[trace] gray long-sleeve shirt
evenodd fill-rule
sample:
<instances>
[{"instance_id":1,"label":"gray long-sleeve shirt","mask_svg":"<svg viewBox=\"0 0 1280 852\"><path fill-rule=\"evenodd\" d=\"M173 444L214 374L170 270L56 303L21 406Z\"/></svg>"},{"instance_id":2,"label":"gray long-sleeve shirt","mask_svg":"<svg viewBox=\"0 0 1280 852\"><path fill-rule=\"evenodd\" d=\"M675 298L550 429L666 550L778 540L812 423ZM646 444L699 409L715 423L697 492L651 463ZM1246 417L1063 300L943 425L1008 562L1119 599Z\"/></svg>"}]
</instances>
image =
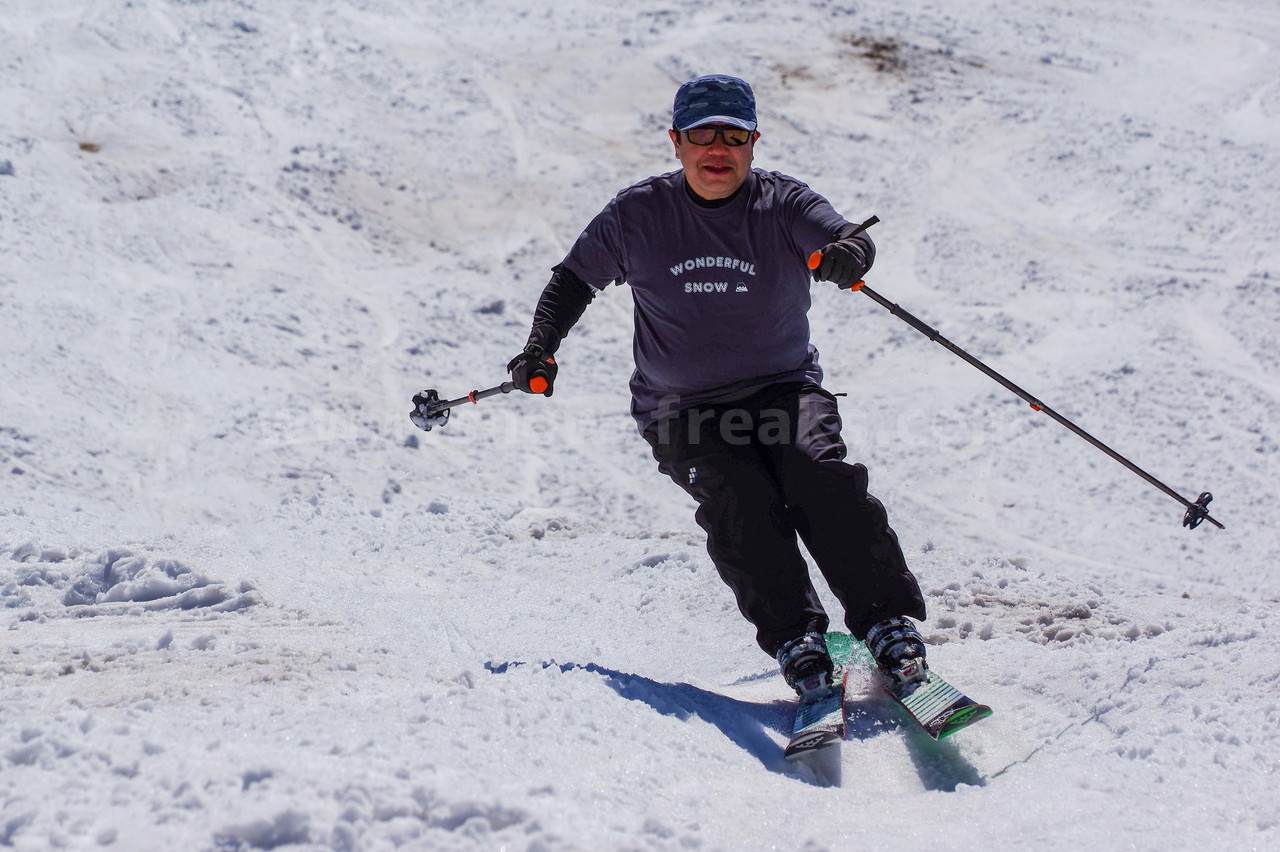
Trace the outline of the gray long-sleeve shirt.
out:
<instances>
[{"instance_id":1,"label":"gray long-sleeve shirt","mask_svg":"<svg viewBox=\"0 0 1280 852\"><path fill-rule=\"evenodd\" d=\"M633 397L632 413L641 428L673 412L699 405L726 401L769 384L791 381L821 382L822 373L807 320L811 279L806 258L830 242L835 231L847 221L823 198L797 179L754 168L741 189L726 205L703 207L689 196L681 170L644 180L622 191L595 217L573 246L562 263L596 290L615 283L631 285L635 302L634 371L630 384ZM862 234L869 258L875 248Z\"/></svg>"}]
</instances>

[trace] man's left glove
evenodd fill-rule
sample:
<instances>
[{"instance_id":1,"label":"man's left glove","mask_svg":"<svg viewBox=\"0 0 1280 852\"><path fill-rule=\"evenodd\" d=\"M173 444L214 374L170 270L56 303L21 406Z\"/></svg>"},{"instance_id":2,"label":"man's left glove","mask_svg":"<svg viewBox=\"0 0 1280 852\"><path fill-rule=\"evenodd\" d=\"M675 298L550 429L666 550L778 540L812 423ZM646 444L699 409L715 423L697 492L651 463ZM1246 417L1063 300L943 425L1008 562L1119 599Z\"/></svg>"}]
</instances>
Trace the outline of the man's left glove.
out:
<instances>
[{"instance_id":1,"label":"man's left glove","mask_svg":"<svg viewBox=\"0 0 1280 852\"><path fill-rule=\"evenodd\" d=\"M831 281L843 289L851 288L864 278L870 266L864 262L862 246L852 241L837 241L828 244L822 251L822 261L814 273L815 280Z\"/></svg>"},{"instance_id":2,"label":"man's left glove","mask_svg":"<svg viewBox=\"0 0 1280 852\"><path fill-rule=\"evenodd\" d=\"M866 235L860 232L851 225L845 225L834 235L834 239L822 249L820 263L814 271L814 279L834 282L842 289L853 288L863 279L874 261L875 255L874 245Z\"/></svg>"},{"instance_id":3,"label":"man's left glove","mask_svg":"<svg viewBox=\"0 0 1280 852\"><path fill-rule=\"evenodd\" d=\"M529 343L523 352L510 361L507 368L517 389L527 393L541 393L547 397L551 397L558 368L553 356L537 343Z\"/></svg>"}]
</instances>

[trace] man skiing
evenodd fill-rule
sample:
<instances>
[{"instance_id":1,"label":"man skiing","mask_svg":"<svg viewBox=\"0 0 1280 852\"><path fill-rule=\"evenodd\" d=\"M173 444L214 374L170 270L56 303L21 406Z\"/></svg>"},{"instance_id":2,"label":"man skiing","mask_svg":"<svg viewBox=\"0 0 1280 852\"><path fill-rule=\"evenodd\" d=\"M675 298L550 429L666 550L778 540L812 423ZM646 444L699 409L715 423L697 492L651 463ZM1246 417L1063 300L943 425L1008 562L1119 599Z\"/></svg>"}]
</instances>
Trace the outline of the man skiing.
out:
<instances>
[{"instance_id":1,"label":"man skiing","mask_svg":"<svg viewBox=\"0 0 1280 852\"><path fill-rule=\"evenodd\" d=\"M748 83L735 77L712 74L686 82L676 93L669 136L682 169L637 182L617 195L591 222L553 273L538 302L526 347L507 365L518 390L551 396L558 369L554 354L596 293L612 283L631 285L635 303L633 415L661 470L694 498L710 557L755 630L758 645L777 660L786 682L802 694L830 687L832 664L822 637L829 624L796 541L803 540L829 587L845 610L845 623L855 638L864 639L885 676L903 683L926 679L923 639L910 619L924 619L925 604L881 503L867 492L867 469L847 461L835 397L825 390L807 319L812 278L850 286L861 279L874 261L874 243L799 180L752 167L754 146L759 137L754 95ZM806 260L818 250L823 259L811 276Z\"/></svg>"}]
</instances>

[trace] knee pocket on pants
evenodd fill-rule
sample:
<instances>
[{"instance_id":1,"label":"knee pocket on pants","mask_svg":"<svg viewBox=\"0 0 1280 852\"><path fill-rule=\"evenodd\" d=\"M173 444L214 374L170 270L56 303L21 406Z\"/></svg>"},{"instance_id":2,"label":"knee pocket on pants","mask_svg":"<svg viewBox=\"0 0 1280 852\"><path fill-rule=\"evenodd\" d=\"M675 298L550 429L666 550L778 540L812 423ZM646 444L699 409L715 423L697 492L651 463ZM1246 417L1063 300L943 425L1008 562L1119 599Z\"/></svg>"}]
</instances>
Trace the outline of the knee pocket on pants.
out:
<instances>
[{"instance_id":1,"label":"knee pocket on pants","mask_svg":"<svg viewBox=\"0 0 1280 852\"><path fill-rule=\"evenodd\" d=\"M835 460L819 461L807 460L790 467L782 473L788 499L802 504L813 500L838 501L847 506L850 502L860 503L868 497L869 474L866 467L860 463L849 463Z\"/></svg>"}]
</instances>

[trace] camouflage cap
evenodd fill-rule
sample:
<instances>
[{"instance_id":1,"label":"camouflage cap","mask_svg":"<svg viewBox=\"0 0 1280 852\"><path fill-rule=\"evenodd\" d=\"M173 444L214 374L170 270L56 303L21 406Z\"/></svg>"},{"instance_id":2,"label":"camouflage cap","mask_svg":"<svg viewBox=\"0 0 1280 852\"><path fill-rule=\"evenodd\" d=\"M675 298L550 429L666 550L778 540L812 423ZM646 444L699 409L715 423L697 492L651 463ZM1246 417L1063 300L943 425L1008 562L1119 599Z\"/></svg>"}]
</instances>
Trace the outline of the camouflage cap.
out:
<instances>
[{"instance_id":1,"label":"camouflage cap","mask_svg":"<svg viewBox=\"0 0 1280 852\"><path fill-rule=\"evenodd\" d=\"M757 128L755 101L751 86L740 78L724 75L705 75L683 83L676 93L673 110L673 127L677 130L686 130L712 123L726 124L753 131Z\"/></svg>"}]
</instances>

